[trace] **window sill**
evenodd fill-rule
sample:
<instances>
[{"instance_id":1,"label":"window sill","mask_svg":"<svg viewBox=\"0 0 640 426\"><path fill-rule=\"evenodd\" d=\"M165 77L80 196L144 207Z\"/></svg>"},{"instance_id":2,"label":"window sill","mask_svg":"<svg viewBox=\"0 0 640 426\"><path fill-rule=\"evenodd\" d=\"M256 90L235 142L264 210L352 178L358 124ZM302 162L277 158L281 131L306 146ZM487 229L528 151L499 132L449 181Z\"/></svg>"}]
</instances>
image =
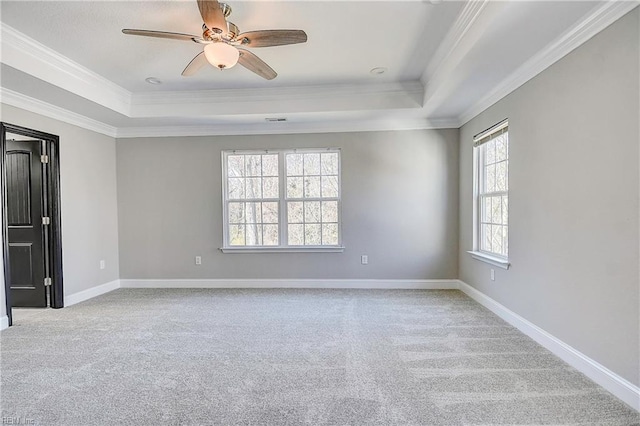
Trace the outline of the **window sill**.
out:
<instances>
[{"instance_id":1,"label":"window sill","mask_svg":"<svg viewBox=\"0 0 640 426\"><path fill-rule=\"evenodd\" d=\"M219 249L224 253L296 253L340 253L344 252L345 247L335 247L301 247L299 248L293 247L225 247Z\"/></svg>"},{"instance_id":2,"label":"window sill","mask_svg":"<svg viewBox=\"0 0 640 426\"><path fill-rule=\"evenodd\" d=\"M510 266L508 260L489 255L478 251L466 251L475 259L484 262L503 269L508 270Z\"/></svg>"}]
</instances>

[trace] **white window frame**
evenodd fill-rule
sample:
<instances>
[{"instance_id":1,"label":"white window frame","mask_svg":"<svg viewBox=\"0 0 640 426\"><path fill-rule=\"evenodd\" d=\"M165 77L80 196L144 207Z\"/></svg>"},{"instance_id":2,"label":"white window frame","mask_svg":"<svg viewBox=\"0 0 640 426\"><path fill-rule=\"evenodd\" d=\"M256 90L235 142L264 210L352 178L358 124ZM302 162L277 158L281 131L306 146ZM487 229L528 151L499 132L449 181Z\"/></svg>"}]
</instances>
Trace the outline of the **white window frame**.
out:
<instances>
[{"instance_id":1,"label":"white window frame","mask_svg":"<svg viewBox=\"0 0 640 426\"><path fill-rule=\"evenodd\" d=\"M341 152L340 148L305 148L301 149L233 150L223 150L221 154L222 168L223 244L220 250L224 253L257 253L280 252L343 252L342 235L342 177ZM299 245L291 246L287 245L288 237L288 219L287 202L291 200L287 198L286 189L286 154L324 153L331 152L338 153L338 199L332 198L331 201L337 201L338 209L338 245ZM228 201L227 156L234 155L253 155L278 154L278 177L279 183L278 214L279 246L233 246L229 244L229 219L228 204L235 201ZM326 198L305 198L304 201L319 201L326 200ZM274 199L264 199L268 201L277 201ZM291 199L296 201L299 199Z\"/></svg>"},{"instance_id":2,"label":"white window frame","mask_svg":"<svg viewBox=\"0 0 640 426\"><path fill-rule=\"evenodd\" d=\"M508 118L473 137L474 142L473 151L473 249L467 252L475 259L503 269L509 269L510 265L508 254L506 256L493 252L489 252L481 249L480 239L482 230L481 225L482 206L480 204L482 198L481 191L482 173L484 166L484 162L480 146L493 139L496 135L505 131L508 132ZM491 193L491 195L506 195L508 200L509 189L507 184L507 191ZM507 219L506 229L509 230L509 219ZM508 179L509 168L507 167L507 183Z\"/></svg>"}]
</instances>

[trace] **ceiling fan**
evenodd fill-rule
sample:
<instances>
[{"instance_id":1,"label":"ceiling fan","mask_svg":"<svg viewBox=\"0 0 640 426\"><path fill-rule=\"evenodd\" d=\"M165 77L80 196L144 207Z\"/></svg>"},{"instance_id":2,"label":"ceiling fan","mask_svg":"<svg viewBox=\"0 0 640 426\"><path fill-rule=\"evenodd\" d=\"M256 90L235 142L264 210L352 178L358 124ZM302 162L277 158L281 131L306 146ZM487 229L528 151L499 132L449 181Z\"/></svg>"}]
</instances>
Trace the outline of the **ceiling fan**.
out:
<instances>
[{"instance_id":1,"label":"ceiling fan","mask_svg":"<svg viewBox=\"0 0 640 426\"><path fill-rule=\"evenodd\" d=\"M201 36L179 33L159 31L134 29L122 29L123 34L190 41L204 45L203 51L194 57L182 72L182 76L192 76L208 63L222 70L233 67L237 63L269 81L273 79L278 75L271 67L254 54L242 47L267 47L303 43L307 41L307 34L302 30L268 30L252 31L241 33L236 25L226 20L232 10L228 4L220 3L216 0L196 0L204 23L202 27L203 32Z\"/></svg>"}]
</instances>

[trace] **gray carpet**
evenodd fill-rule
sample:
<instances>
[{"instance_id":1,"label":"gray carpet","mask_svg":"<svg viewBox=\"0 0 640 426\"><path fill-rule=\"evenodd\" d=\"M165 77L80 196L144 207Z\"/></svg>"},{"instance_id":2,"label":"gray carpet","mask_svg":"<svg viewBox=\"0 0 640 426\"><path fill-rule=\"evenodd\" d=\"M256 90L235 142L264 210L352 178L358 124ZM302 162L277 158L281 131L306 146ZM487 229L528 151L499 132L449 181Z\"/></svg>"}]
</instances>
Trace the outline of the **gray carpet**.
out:
<instances>
[{"instance_id":1,"label":"gray carpet","mask_svg":"<svg viewBox=\"0 0 640 426\"><path fill-rule=\"evenodd\" d=\"M19 420L26 424L51 425L441 425L556 424L640 425L639 414L459 291L273 290L151 290L121 289L63 310L47 310L20 317L15 326L1 333L1 404L3 423Z\"/></svg>"}]
</instances>

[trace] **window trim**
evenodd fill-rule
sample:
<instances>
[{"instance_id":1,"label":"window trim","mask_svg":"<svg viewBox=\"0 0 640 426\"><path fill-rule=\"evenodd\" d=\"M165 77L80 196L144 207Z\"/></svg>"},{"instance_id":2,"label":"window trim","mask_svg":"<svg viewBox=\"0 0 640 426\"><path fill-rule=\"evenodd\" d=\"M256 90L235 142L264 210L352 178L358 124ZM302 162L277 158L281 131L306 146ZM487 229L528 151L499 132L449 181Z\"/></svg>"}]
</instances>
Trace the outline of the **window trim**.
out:
<instances>
[{"instance_id":1,"label":"window trim","mask_svg":"<svg viewBox=\"0 0 640 426\"><path fill-rule=\"evenodd\" d=\"M492 265L506 270L510 268L511 264L508 260L504 258L500 258L492 255L490 255L484 252L473 250L466 251L471 255L471 257L475 259Z\"/></svg>"},{"instance_id":2,"label":"window trim","mask_svg":"<svg viewBox=\"0 0 640 426\"><path fill-rule=\"evenodd\" d=\"M335 253L344 251L342 225L342 154L340 148L332 147L324 147L320 148L298 148L276 149L238 149L221 151L222 203L222 215L223 237L222 246L218 249L224 253L284 253L288 252L325 253ZM310 245L290 246L285 244L288 240L288 213L287 204L289 200L286 195L286 155L293 153L322 153L325 152L338 152L338 197L330 199L337 202L338 216L338 245ZM228 202L231 202L227 199L228 187L227 157L234 154L251 155L278 154L278 179L279 199L268 199L268 201L278 203L278 230L279 246L233 246L229 244ZM301 201L317 201L322 199L312 198ZM261 199L253 202L265 202ZM243 202L251 202L251 199Z\"/></svg>"},{"instance_id":3,"label":"window trim","mask_svg":"<svg viewBox=\"0 0 640 426\"><path fill-rule=\"evenodd\" d=\"M509 256L504 256L491 252L480 249L480 229L482 209L480 205L480 200L482 196L480 192L482 168L480 164L481 157L480 146L492 139L492 136L502 131L506 128L508 133L508 119L505 119L474 136L473 141L473 153L472 157L473 167L473 183L472 188L473 194L472 213L473 219L472 242L472 250L466 251L475 259L505 269L509 269L510 265ZM503 191L492 193L488 193L483 195L500 195L500 193L509 194L508 188L507 191ZM507 222L507 229L509 229L509 223Z\"/></svg>"}]
</instances>

